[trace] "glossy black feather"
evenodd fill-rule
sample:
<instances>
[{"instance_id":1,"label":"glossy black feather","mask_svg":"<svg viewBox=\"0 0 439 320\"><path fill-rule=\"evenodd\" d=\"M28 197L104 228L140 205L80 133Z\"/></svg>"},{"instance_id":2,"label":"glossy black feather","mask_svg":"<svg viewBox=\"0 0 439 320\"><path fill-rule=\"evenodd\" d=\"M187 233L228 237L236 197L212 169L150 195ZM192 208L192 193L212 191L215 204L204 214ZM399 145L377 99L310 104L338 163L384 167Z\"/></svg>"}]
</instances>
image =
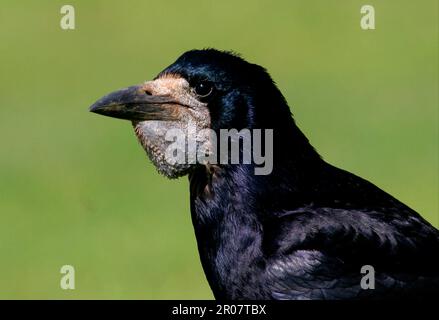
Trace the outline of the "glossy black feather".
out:
<instances>
[{"instance_id":1,"label":"glossy black feather","mask_svg":"<svg viewBox=\"0 0 439 320\"><path fill-rule=\"evenodd\" d=\"M371 183L350 173L334 167L322 160L296 125L284 98L264 69L229 53L208 49L187 52L163 72L180 74L193 85L200 81L208 81L214 85L215 92L208 100L213 129L230 128L274 128L274 170L269 176L254 176L254 165L226 165L196 168L190 175L191 212L202 264L207 278L216 298L223 299L334 299L426 297L438 294L439 274L439 232L414 211ZM376 271L376 290L362 290L360 286L362 265L373 265Z\"/></svg>"}]
</instances>

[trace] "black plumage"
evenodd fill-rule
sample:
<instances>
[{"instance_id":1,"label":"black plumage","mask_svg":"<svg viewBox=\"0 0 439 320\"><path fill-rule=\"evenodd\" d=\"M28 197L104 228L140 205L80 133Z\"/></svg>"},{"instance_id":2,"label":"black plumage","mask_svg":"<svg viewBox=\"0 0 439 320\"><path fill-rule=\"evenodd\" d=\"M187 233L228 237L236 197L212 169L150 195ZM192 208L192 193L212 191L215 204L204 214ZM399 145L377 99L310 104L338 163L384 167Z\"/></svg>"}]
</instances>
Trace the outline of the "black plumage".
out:
<instances>
[{"instance_id":1,"label":"black plumage","mask_svg":"<svg viewBox=\"0 0 439 320\"><path fill-rule=\"evenodd\" d=\"M247 62L233 54L210 49L188 51L159 75L174 74L186 79L194 89L201 84L214 89L204 100L210 111L212 129L271 128L274 134L273 171L268 175L254 175L254 164L214 165L210 166L196 165L189 172L191 213L201 260L206 276L216 298L221 299L353 299L416 298L431 297L439 293L439 232L417 213L373 184L353 174L330 165L321 158L295 123L285 99L263 67ZM363 290L360 285L362 275L360 270L365 264L375 267L376 289Z\"/></svg>"}]
</instances>

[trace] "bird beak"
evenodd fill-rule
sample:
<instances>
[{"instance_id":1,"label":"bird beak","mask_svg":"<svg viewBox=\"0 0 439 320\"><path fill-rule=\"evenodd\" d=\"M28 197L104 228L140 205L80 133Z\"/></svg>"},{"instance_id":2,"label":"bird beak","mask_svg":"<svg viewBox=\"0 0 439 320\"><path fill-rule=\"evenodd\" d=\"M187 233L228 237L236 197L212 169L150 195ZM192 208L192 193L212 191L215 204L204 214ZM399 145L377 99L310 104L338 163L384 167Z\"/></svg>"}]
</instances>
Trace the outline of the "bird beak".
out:
<instances>
[{"instance_id":1,"label":"bird beak","mask_svg":"<svg viewBox=\"0 0 439 320\"><path fill-rule=\"evenodd\" d=\"M100 99L89 108L89 111L106 116L134 121L155 120L176 120L176 112L175 112L177 101L170 96L166 95L152 95L144 90L143 85L133 86L116 91L109 94Z\"/></svg>"}]
</instances>

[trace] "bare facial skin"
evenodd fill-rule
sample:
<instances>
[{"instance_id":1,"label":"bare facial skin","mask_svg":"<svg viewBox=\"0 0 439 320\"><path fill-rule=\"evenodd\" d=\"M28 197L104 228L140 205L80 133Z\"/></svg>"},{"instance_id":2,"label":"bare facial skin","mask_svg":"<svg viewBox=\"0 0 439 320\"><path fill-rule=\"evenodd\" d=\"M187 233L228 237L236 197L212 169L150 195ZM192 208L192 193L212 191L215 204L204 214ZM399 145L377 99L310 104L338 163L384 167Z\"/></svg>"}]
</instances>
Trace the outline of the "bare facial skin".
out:
<instances>
[{"instance_id":1,"label":"bare facial skin","mask_svg":"<svg viewBox=\"0 0 439 320\"><path fill-rule=\"evenodd\" d=\"M146 82L142 87L146 92L154 96L169 96L174 100L178 102L165 107L173 108L172 113L176 120L158 120L132 121L137 138L147 153L149 157L159 172L169 178L177 178L188 173L192 165L188 163L169 163L166 158L165 151L173 141L167 141L165 138L167 132L172 129L178 129L188 133L195 132L199 132L210 127L210 116L206 103L201 102L196 94L190 87L188 82L184 79L173 74L165 74L155 80ZM187 138L203 143L207 137L203 136L188 136Z\"/></svg>"}]
</instances>

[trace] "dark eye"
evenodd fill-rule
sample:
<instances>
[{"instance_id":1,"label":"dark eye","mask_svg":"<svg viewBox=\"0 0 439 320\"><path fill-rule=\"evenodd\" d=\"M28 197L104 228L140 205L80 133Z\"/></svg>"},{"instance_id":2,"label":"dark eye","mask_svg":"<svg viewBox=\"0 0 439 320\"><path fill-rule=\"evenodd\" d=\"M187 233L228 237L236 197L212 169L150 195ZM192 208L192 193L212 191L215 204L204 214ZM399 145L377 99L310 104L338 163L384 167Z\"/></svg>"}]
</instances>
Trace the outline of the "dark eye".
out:
<instances>
[{"instance_id":1,"label":"dark eye","mask_svg":"<svg viewBox=\"0 0 439 320\"><path fill-rule=\"evenodd\" d=\"M210 82L206 81L204 81L196 84L195 88L195 92L198 96L202 97L206 97L211 94L213 90L213 86Z\"/></svg>"}]
</instances>

